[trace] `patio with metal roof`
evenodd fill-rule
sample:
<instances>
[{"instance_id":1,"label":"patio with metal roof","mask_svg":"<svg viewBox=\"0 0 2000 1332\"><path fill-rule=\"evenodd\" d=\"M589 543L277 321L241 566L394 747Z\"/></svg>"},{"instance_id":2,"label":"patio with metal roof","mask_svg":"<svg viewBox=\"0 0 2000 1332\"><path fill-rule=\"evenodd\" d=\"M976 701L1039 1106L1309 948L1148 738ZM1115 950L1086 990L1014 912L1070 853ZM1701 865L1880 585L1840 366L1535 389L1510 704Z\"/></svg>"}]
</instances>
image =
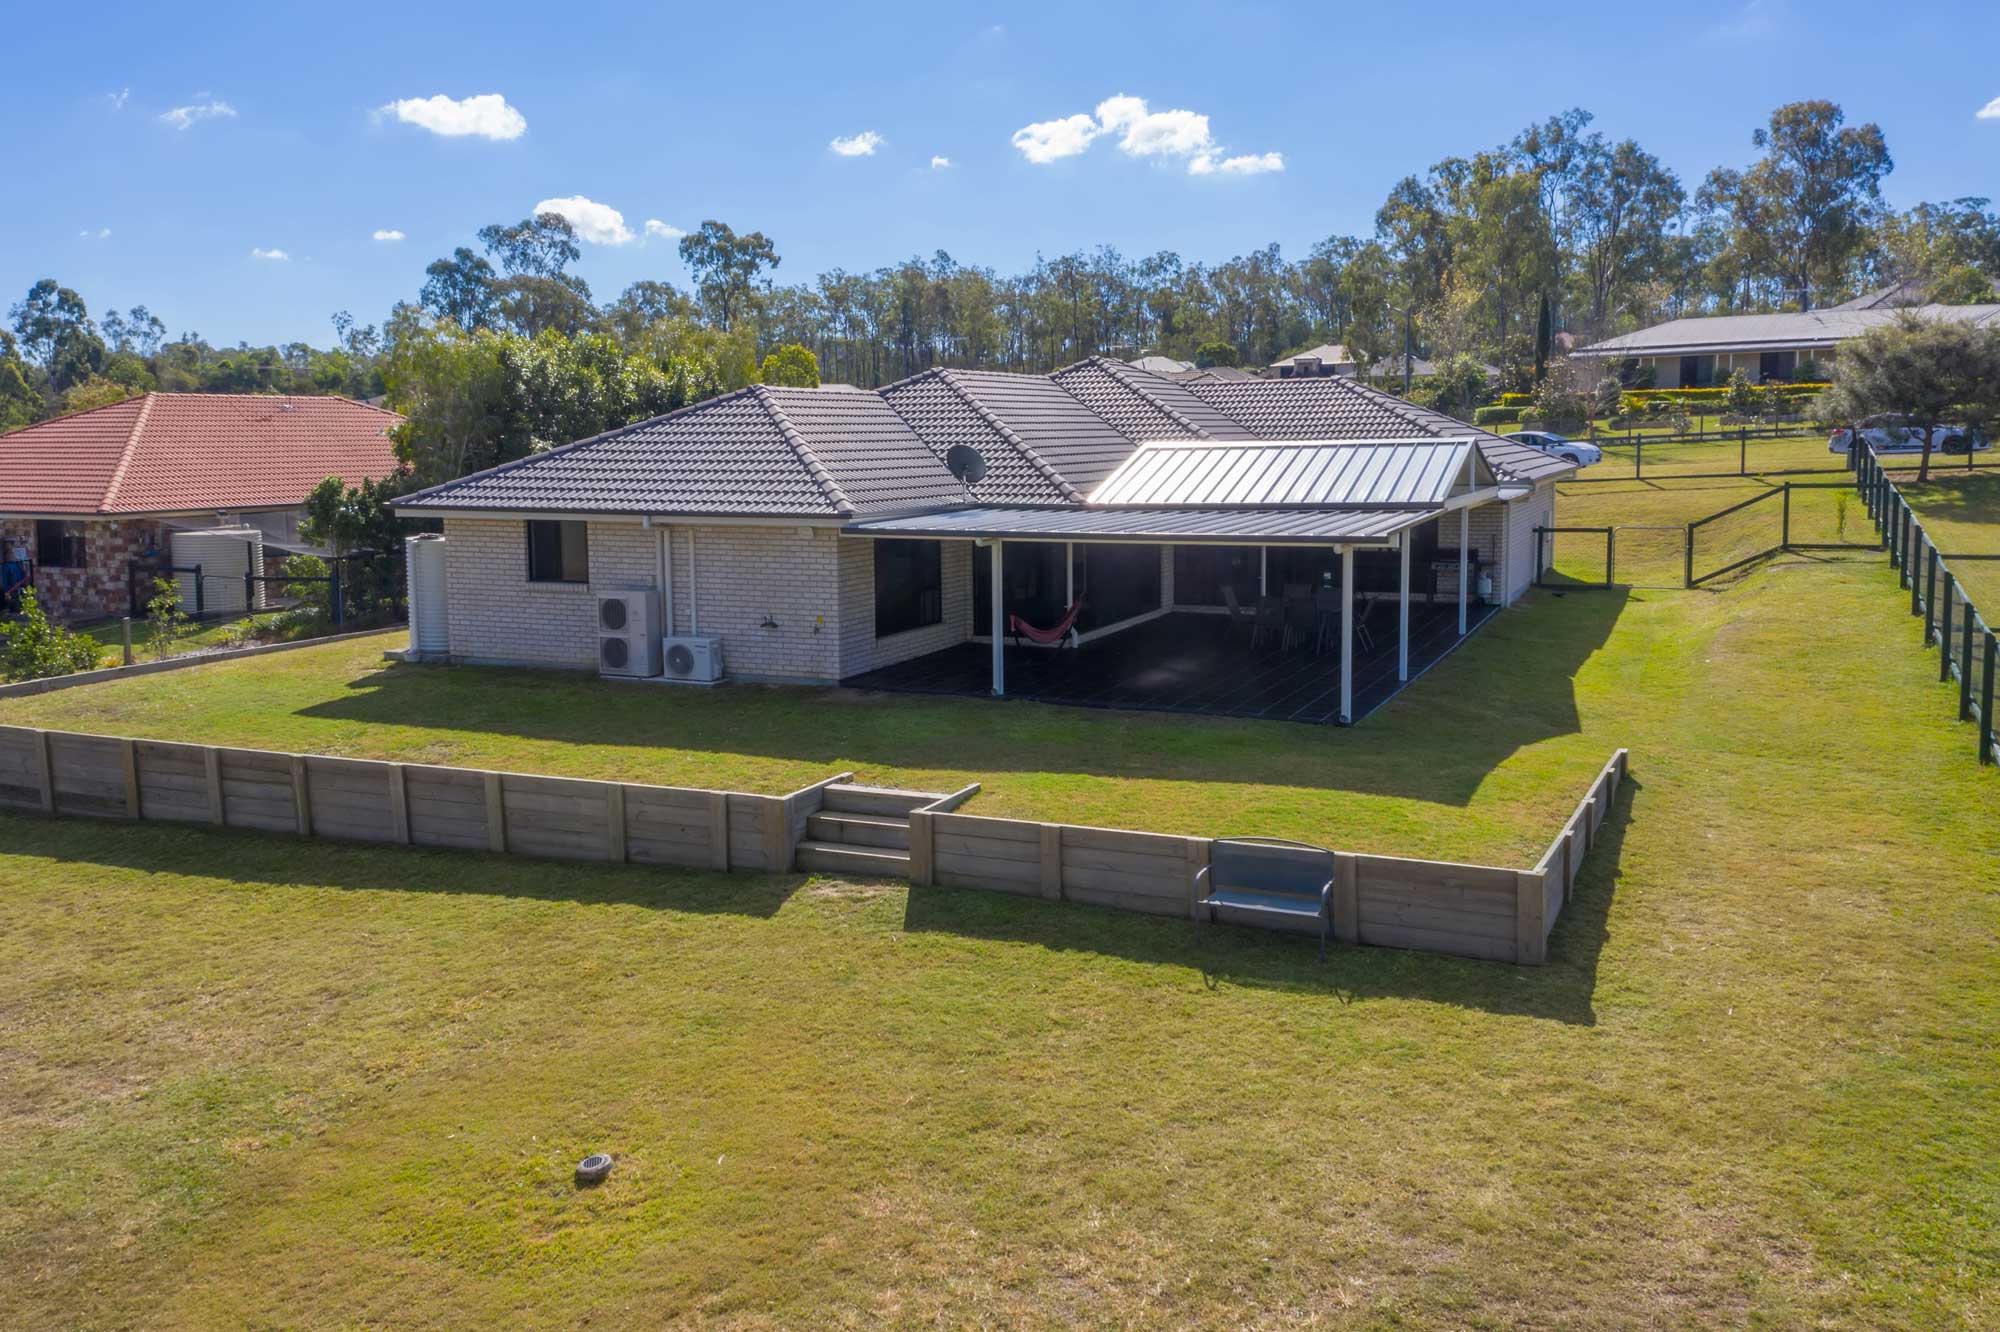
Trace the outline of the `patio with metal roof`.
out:
<instances>
[{"instance_id":1,"label":"patio with metal roof","mask_svg":"<svg viewBox=\"0 0 2000 1332\"><path fill-rule=\"evenodd\" d=\"M1144 443L1098 484L1081 506L981 505L854 521L843 530L849 539L968 541L986 549L985 569L975 568L974 602L986 602L982 639L851 677L853 686L924 692L1011 694L1058 702L1353 723L1409 682L1485 619L1485 609L1469 600L1476 576L1467 525L1471 507L1499 498L1501 486L1472 438L1327 442L1178 439ZM1213 614L1193 613L1158 586L1136 601L1128 594L1110 624L1079 620L1096 591L1078 580L1077 547L1159 547L1163 560L1188 546L1257 554L1255 587L1230 582ZM1060 555L1062 610L1023 613L1007 564L1010 545ZM1413 535L1421 531L1433 551L1444 516L1455 513L1458 537L1452 596L1440 601L1434 569L1427 587L1413 586ZM1394 554L1393 592L1358 589L1356 556L1364 551L1377 564ZM1268 568L1271 550L1319 552L1296 571L1273 586Z\"/></svg>"}]
</instances>

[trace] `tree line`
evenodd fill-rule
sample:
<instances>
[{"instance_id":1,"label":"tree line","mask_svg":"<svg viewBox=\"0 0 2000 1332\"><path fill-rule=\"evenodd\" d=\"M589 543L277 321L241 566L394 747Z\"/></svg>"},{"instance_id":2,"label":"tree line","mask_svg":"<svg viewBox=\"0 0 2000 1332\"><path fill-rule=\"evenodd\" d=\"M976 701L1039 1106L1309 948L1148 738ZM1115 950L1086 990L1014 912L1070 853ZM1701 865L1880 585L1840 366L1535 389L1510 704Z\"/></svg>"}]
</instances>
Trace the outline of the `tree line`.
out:
<instances>
[{"instance_id":1,"label":"tree line","mask_svg":"<svg viewBox=\"0 0 2000 1332\"><path fill-rule=\"evenodd\" d=\"M1818 308L1876 286L1903 281L1934 300L1989 299L2000 270L2000 220L1983 197L1891 209L1880 193L1894 162L1878 125L1852 125L1832 101L1781 106L1750 137L1746 164L1717 167L1691 187L1634 139L1608 140L1579 108L1526 127L1504 144L1443 160L1396 183L1377 210L1370 236L1331 235L1291 258L1275 244L1215 263L1162 252L1134 259L1109 246L1048 258L1012 275L937 253L866 273L833 269L804 282L780 282L782 258L772 238L710 219L679 242L690 284L647 279L602 302L574 269L581 251L571 224L555 213L492 226L428 267L422 287L378 328L337 314L332 345L217 349L191 333L168 343L162 323L142 307L93 321L76 292L45 280L9 311L13 331L0 336L0 423L14 424L154 387L379 394L412 418L403 443L417 473L432 479L517 456L760 379L877 385L940 365L1041 372L1092 354L1158 353L1203 363L1264 364L1321 342L1339 342L1365 364L1412 352L1463 370L1475 362L1499 368L1502 388L1527 389L1539 379L1559 334L1583 343L1680 315Z\"/></svg>"}]
</instances>

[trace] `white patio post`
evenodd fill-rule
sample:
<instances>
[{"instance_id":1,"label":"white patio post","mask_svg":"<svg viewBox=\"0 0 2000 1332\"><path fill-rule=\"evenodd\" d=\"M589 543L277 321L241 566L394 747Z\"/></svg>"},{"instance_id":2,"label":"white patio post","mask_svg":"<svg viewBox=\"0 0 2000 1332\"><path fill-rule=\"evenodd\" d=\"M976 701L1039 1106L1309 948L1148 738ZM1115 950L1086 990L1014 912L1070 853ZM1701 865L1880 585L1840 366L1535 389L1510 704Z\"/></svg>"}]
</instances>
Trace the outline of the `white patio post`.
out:
<instances>
[{"instance_id":1,"label":"white patio post","mask_svg":"<svg viewBox=\"0 0 2000 1332\"><path fill-rule=\"evenodd\" d=\"M1351 546L1341 546L1341 573L1340 720L1344 725L1352 722L1353 633L1353 550Z\"/></svg>"},{"instance_id":2,"label":"white patio post","mask_svg":"<svg viewBox=\"0 0 2000 1332\"><path fill-rule=\"evenodd\" d=\"M1458 631L1462 638L1467 633L1469 557L1469 508L1460 507L1458 595Z\"/></svg>"},{"instance_id":3,"label":"white patio post","mask_svg":"<svg viewBox=\"0 0 2000 1332\"><path fill-rule=\"evenodd\" d=\"M1405 530L1398 537L1400 553L1399 640L1399 681L1407 681L1409 677L1409 643L1411 562L1409 532Z\"/></svg>"},{"instance_id":4,"label":"white patio post","mask_svg":"<svg viewBox=\"0 0 2000 1332\"><path fill-rule=\"evenodd\" d=\"M992 641L991 691L994 696L1003 696L1005 691L1004 640L1004 608L1003 542L996 537L990 544L990 629Z\"/></svg>"},{"instance_id":5,"label":"white patio post","mask_svg":"<svg viewBox=\"0 0 2000 1332\"><path fill-rule=\"evenodd\" d=\"M1268 547L1260 546L1259 591L1259 596L1268 595Z\"/></svg>"}]
</instances>

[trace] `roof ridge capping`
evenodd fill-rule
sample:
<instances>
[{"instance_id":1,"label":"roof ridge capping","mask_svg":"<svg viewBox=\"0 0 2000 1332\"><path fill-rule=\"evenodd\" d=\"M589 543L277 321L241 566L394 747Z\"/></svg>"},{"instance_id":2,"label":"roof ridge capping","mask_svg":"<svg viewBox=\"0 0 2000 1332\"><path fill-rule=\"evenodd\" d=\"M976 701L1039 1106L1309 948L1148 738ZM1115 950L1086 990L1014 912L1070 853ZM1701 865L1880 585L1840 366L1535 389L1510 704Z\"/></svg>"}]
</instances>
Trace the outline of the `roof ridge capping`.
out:
<instances>
[{"instance_id":1,"label":"roof ridge capping","mask_svg":"<svg viewBox=\"0 0 2000 1332\"><path fill-rule=\"evenodd\" d=\"M1215 439L1213 435L1131 376L1130 372L1137 368L1107 357L1094 356L1088 359L1090 363L1096 363L1122 385L1139 396L1178 425L1202 439Z\"/></svg>"},{"instance_id":2,"label":"roof ridge capping","mask_svg":"<svg viewBox=\"0 0 2000 1332\"><path fill-rule=\"evenodd\" d=\"M813 450L809 442L790 419L769 386L760 383L748 387L763 405L781 434L831 506L845 517L857 514L858 509Z\"/></svg>"},{"instance_id":3,"label":"roof ridge capping","mask_svg":"<svg viewBox=\"0 0 2000 1332\"><path fill-rule=\"evenodd\" d=\"M955 370L941 367L937 374L982 420L1022 454L1043 478L1056 488L1070 503L1085 503L1086 496L1058 472L1023 438L995 414L960 381ZM1072 397L1050 378L1051 386ZM1041 376L1022 376L1022 378L1045 378Z\"/></svg>"},{"instance_id":4,"label":"roof ridge capping","mask_svg":"<svg viewBox=\"0 0 2000 1332\"><path fill-rule=\"evenodd\" d=\"M131 430L121 451L119 459L98 506L98 512L112 512L121 486L149 419L156 395L152 390L144 394Z\"/></svg>"}]
</instances>

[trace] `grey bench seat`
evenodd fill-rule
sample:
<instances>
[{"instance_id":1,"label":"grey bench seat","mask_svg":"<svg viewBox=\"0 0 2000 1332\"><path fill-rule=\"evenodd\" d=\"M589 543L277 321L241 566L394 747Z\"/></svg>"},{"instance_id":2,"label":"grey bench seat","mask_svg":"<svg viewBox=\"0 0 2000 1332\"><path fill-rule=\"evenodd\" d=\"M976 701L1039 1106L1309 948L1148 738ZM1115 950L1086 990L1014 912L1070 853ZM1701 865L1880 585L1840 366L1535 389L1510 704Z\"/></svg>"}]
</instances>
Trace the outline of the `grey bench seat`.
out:
<instances>
[{"instance_id":1,"label":"grey bench seat","mask_svg":"<svg viewBox=\"0 0 2000 1332\"><path fill-rule=\"evenodd\" d=\"M1196 874L1197 890L1202 893L1199 904L1207 908L1211 922L1219 920L1222 911L1319 922L1320 954L1323 960L1332 924L1331 899L1334 875L1333 852L1306 844L1270 838L1221 838L1211 841L1209 863Z\"/></svg>"}]
</instances>

